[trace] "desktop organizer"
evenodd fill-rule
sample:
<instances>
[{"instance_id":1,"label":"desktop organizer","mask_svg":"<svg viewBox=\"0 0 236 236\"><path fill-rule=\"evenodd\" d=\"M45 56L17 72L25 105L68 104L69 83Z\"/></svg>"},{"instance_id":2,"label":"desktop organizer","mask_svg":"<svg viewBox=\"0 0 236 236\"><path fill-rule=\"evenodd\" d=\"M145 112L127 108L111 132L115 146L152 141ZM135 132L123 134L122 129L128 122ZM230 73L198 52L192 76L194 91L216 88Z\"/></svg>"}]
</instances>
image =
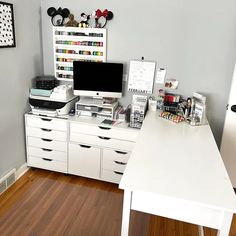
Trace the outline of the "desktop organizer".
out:
<instances>
[{"instance_id":1,"label":"desktop organizer","mask_svg":"<svg viewBox=\"0 0 236 236\"><path fill-rule=\"evenodd\" d=\"M118 102L116 99L114 102L110 103L104 102L106 101L100 100L103 102L96 102L95 103L96 99L90 98L86 98L78 101L75 105L75 111L76 115L86 116L90 116L90 117L94 116L98 118L103 118L112 120L113 118L114 120L114 116L117 106L118 108Z\"/></svg>"},{"instance_id":2,"label":"desktop organizer","mask_svg":"<svg viewBox=\"0 0 236 236\"><path fill-rule=\"evenodd\" d=\"M96 28L88 28L66 27L53 27L54 65L55 77L59 80L72 81L73 77L73 61L78 60L89 61L102 62L106 61L106 29Z\"/></svg>"}]
</instances>

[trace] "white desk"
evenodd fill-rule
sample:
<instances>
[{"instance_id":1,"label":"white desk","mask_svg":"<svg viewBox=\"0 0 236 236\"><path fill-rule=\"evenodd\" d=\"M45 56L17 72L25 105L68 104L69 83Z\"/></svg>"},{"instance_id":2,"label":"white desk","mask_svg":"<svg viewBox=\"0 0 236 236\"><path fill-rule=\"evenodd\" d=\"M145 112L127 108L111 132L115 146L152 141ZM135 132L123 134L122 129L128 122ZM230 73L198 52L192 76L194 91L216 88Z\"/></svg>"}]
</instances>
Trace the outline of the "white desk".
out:
<instances>
[{"instance_id":1,"label":"white desk","mask_svg":"<svg viewBox=\"0 0 236 236\"><path fill-rule=\"evenodd\" d=\"M218 236L228 236L233 215L236 211L236 198L231 184L211 131L209 125L193 127L185 123L177 124L159 117L156 112L148 112L135 146L130 158L124 174L121 180L119 187L124 190L123 214L122 223L122 236L128 236L130 211L132 209L152 214L200 225L200 235L204 234L201 226L205 226L218 229Z\"/></svg>"}]
</instances>

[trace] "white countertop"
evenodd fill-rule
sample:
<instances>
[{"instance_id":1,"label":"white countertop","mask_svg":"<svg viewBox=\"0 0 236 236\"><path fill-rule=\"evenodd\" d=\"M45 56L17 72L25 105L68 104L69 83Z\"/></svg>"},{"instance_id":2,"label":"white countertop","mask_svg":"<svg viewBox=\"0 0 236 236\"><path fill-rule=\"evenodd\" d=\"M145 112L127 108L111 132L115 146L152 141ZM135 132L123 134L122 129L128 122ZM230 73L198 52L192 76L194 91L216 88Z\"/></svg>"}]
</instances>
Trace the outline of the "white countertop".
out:
<instances>
[{"instance_id":1,"label":"white countertop","mask_svg":"<svg viewBox=\"0 0 236 236\"><path fill-rule=\"evenodd\" d=\"M209 125L199 126L191 126L184 122L177 124L165 119L159 117L157 113L149 111L146 117L138 137L137 142L129 160L128 164L119 186L121 189L125 189L148 192L192 202L202 205L225 210L236 213L236 198L229 178L214 139Z\"/></svg>"}]
</instances>

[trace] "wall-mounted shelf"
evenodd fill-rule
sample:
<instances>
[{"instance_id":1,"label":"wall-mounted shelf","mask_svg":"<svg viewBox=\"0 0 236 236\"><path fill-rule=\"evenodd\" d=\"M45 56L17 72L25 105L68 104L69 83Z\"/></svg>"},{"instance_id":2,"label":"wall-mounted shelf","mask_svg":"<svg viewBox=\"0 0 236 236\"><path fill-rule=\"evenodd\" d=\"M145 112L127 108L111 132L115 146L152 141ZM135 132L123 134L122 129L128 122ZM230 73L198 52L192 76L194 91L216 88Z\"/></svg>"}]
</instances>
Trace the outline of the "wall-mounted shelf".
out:
<instances>
[{"instance_id":1,"label":"wall-mounted shelf","mask_svg":"<svg viewBox=\"0 0 236 236\"><path fill-rule=\"evenodd\" d=\"M89 28L67 27L54 27L53 30L54 59L54 67L55 77L59 80L72 81L73 77L73 61L82 60L87 61L91 61L102 62L106 61L106 29L96 28Z\"/></svg>"}]
</instances>

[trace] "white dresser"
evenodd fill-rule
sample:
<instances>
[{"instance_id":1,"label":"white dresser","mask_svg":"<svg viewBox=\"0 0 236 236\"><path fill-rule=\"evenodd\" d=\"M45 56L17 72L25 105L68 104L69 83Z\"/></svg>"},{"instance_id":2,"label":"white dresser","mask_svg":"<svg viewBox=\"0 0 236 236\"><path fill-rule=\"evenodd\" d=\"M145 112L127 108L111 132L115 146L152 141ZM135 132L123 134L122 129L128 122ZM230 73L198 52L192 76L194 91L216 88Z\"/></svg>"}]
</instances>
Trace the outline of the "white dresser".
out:
<instances>
[{"instance_id":1,"label":"white dresser","mask_svg":"<svg viewBox=\"0 0 236 236\"><path fill-rule=\"evenodd\" d=\"M28 166L36 167L66 173L68 172L67 164L68 160L67 158L68 154L67 150L68 136L68 124L67 120L63 119L43 117L38 116L29 114L25 115L26 138L27 156L27 160Z\"/></svg>"},{"instance_id":2,"label":"white dresser","mask_svg":"<svg viewBox=\"0 0 236 236\"><path fill-rule=\"evenodd\" d=\"M25 117L27 156L27 160L28 166L51 170L81 176L102 180L115 183L119 183L123 174L131 152L134 146L139 130L131 128L125 123L117 124L112 126L102 125L102 119L87 117L76 117L54 118L42 117L26 113Z\"/></svg>"},{"instance_id":3,"label":"white dresser","mask_svg":"<svg viewBox=\"0 0 236 236\"><path fill-rule=\"evenodd\" d=\"M98 179L110 182L119 183L124 171L129 158L129 156L133 148L139 131L128 127L127 124L123 124L112 126L102 125L101 120L94 118L84 118L82 117L76 118L69 120L70 125L68 165L68 173Z\"/></svg>"}]
</instances>

